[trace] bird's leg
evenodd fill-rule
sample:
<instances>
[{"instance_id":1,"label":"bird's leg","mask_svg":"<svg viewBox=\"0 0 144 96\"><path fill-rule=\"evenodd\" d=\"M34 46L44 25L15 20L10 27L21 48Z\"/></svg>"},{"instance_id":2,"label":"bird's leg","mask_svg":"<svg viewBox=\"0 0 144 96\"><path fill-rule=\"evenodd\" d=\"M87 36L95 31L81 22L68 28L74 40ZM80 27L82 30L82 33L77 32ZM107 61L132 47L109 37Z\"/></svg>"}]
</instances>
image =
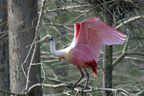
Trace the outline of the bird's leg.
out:
<instances>
[{"instance_id":1,"label":"bird's leg","mask_svg":"<svg viewBox=\"0 0 144 96\"><path fill-rule=\"evenodd\" d=\"M86 90L87 86L89 79L89 75L86 69L84 69L86 73L87 77L87 79L85 84L85 88Z\"/></svg>"},{"instance_id":2,"label":"bird's leg","mask_svg":"<svg viewBox=\"0 0 144 96\"><path fill-rule=\"evenodd\" d=\"M80 67L78 66L77 66L79 69L81 73L81 76L76 82L73 86L69 85L65 86L68 88L71 88L72 89L72 93L73 91L76 86L81 80L84 76L84 74Z\"/></svg>"},{"instance_id":3,"label":"bird's leg","mask_svg":"<svg viewBox=\"0 0 144 96\"><path fill-rule=\"evenodd\" d=\"M81 80L84 76L84 74L80 67L78 66L79 69L81 73L81 77L77 80L73 87L74 89L75 87Z\"/></svg>"},{"instance_id":4,"label":"bird's leg","mask_svg":"<svg viewBox=\"0 0 144 96\"><path fill-rule=\"evenodd\" d=\"M89 80L89 75L86 69L84 67L85 73L86 71L87 79L86 80L84 89L82 89L82 96L83 96L83 92L84 94L83 90L87 89L87 85ZM86 93L85 94L86 96Z\"/></svg>"}]
</instances>

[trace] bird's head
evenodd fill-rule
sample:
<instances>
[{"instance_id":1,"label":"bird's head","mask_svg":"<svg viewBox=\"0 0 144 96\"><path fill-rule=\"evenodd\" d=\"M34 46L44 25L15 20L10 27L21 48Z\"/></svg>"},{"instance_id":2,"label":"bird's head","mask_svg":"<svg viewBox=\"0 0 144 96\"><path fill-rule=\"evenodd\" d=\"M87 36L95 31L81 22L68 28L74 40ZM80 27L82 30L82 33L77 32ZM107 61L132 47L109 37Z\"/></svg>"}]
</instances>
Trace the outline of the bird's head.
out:
<instances>
[{"instance_id":1,"label":"bird's head","mask_svg":"<svg viewBox=\"0 0 144 96\"><path fill-rule=\"evenodd\" d=\"M51 35L46 35L46 36L39 40L25 47L27 48L34 44L36 44L42 42L46 42L53 41L53 39Z\"/></svg>"},{"instance_id":2,"label":"bird's head","mask_svg":"<svg viewBox=\"0 0 144 96\"><path fill-rule=\"evenodd\" d=\"M37 42L37 43L42 42L46 42L53 41L53 39L51 35L47 35L38 41Z\"/></svg>"}]
</instances>

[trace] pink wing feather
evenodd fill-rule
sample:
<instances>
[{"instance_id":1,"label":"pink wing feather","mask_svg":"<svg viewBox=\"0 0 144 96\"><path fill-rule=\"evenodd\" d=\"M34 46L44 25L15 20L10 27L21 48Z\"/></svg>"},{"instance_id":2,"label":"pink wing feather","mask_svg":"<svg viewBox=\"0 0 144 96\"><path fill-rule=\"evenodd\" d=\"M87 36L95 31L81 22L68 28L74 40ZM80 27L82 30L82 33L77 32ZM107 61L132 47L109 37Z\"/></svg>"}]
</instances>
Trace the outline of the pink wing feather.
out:
<instances>
[{"instance_id":1,"label":"pink wing feather","mask_svg":"<svg viewBox=\"0 0 144 96\"><path fill-rule=\"evenodd\" d=\"M80 30L77 34L79 33L77 40L79 42L83 41L84 40L86 42L91 42L92 44L92 45L97 43L99 42L94 43L93 41L99 40L102 41L103 44L111 45L114 44L121 44L125 41L123 40L126 40L126 35L113 28L102 22L100 22L98 18L90 18L92 19L87 19L83 21L82 22L80 25L80 29L76 29L79 30ZM93 37L95 38L92 38Z\"/></svg>"},{"instance_id":2,"label":"pink wing feather","mask_svg":"<svg viewBox=\"0 0 144 96\"><path fill-rule=\"evenodd\" d=\"M96 62L98 61L101 49L103 44L111 45L114 44L120 44L124 43L124 40L125 42L127 36L124 34L113 28L102 22L100 22L98 18L90 18L85 20L80 23L80 22L74 24L75 29L75 33L73 43L77 43L76 44L75 46L84 44L84 45L86 44L92 53L95 58ZM80 50L84 52L86 51L84 50Z\"/></svg>"},{"instance_id":3,"label":"pink wing feather","mask_svg":"<svg viewBox=\"0 0 144 96\"><path fill-rule=\"evenodd\" d=\"M102 50L102 45L105 44L109 45L116 44L123 44L126 39L126 35L113 28L102 22L100 22L98 18L89 18L91 19L87 19L81 22L78 22L74 24L75 32L73 41L71 45L73 48L72 53L72 57L70 61L72 63L78 66L84 67L84 68L88 67L92 68L94 76L98 75L97 74L96 70L97 64L96 62L98 62L100 54L101 48Z\"/></svg>"}]
</instances>

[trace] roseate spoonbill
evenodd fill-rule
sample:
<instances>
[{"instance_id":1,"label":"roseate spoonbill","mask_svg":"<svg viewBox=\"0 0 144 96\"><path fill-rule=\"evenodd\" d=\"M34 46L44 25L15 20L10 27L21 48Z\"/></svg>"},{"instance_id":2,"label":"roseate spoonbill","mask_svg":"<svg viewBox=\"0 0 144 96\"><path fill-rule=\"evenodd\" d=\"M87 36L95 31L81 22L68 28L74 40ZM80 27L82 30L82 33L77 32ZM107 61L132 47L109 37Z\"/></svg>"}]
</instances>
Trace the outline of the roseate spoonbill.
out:
<instances>
[{"instance_id":1,"label":"roseate spoonbill","mask_svg":"<svg viewBox=\"0 0 144 96\"><path fill-rule=\"evenodd\" d=\"M89 18L91 19L87 19L81 22L78 22L74 24L74 38L71 44L67 48L60 50L56 50L55 46L55 42L52 36L48 35L36 42L41 42L43 41L50 42L50 50L54 55L66 60L72 64L76 65L80 71L81 75L81 76L73 86L73 90L74 89L78 82L83 78L84 74L81 68L83 68L87 76L87 79L85 85L85 90L87 87L88 82L89 78L89 75L86 69L87 68L91 68L94 76L97 76L97 63L99 59L100 52L103 44L111 45L114 44L123 44L126 39L126 35L113 28L102 22L100 22L98 18Z\"/></svg>"}]
</instances>

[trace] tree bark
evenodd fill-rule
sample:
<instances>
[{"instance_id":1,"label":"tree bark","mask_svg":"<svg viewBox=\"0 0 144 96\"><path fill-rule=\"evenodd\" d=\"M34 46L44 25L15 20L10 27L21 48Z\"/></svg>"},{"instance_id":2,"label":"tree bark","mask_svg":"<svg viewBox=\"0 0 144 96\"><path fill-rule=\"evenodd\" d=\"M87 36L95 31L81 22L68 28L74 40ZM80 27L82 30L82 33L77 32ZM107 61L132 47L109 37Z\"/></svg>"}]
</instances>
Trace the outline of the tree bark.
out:
<instances>
[{"instance_id":1,"label":"tree bark","mask_svg":"<svg viewBox=\"0 0 144 96\"><path fill-rule=\"evenodd\" d=\"M103 82L103 87L106 88L112 88L112 73L113 69L112 62L112 58L113 48L111 44L111 46L105 45L104 48L104 54L105 52L104 56L103 71L104 69ZM111 10L109 10L108 5L109 4L105 4L104 7L105 11L104 9L104 13L105 23L106 23L111 26L112 26L113 18L112 17ZM103 96L112 96L112 92L106 91L105 91Z\"/></svg>"},{"instance_id":2,"label":"tree bark","mask_svg":"<svg viewBox=\"0 0 144 96\"><path fill-rule=\"evenodd\" d=\"M112 62L112 44L111 46L105 45L104 48L104 54L105 52L104 57L103 70L104 70L103 81L103 87L106 88L112 88L112 73L113 69ZM112 96L112 92L108 91L105 91L103 96Z\"/></svg>"},{"instance_id":3,"label":"tree bark","mask_svg":"<svg viewBox=\"0 0 144 96\"><path fill-rule=\"evenodd\" d=\"M24 92L26 84L26 78L22 70L22 65L28 53L28 47L26 50L25 47L30 44L31 44L34 39L35 35L35 28L37 21L38 16L37 7L37 0L8 0L8 9L9 17L8 15L9 25L9 53L10 71L10 87L11 91L17 94L24 94ZM27 71L30 70L29 83L29 87L34 84L38 83L41 81L40 78L41 77L40 72L40 65L37 65L31 66L31 69L28 69L28 65L29 66L32 54L32 51L29 55L29 57L24 65L24 69L27 75ZM36 88L31 92L30 96L41 96L42 94L41 88L39 87L40 88ZM39 45L36 50L36 52L33 62L34 60L34 63L40 62L40 52Z\"/></svg>"},{"instance_id":4,"label":"tree bark","mask_svg":"<svg viewBox=\"0 0 144 96\"><path fill-rule=\"evenodd\" d=\"M8 38L7 29L8 31L7 26L7 5L6 0L0 0L0 89L4 90L9 91L9 63L8 48ZM6 96L6 94L4 93L0 93L0 96Z\"/></svg>"}]
</instances>

